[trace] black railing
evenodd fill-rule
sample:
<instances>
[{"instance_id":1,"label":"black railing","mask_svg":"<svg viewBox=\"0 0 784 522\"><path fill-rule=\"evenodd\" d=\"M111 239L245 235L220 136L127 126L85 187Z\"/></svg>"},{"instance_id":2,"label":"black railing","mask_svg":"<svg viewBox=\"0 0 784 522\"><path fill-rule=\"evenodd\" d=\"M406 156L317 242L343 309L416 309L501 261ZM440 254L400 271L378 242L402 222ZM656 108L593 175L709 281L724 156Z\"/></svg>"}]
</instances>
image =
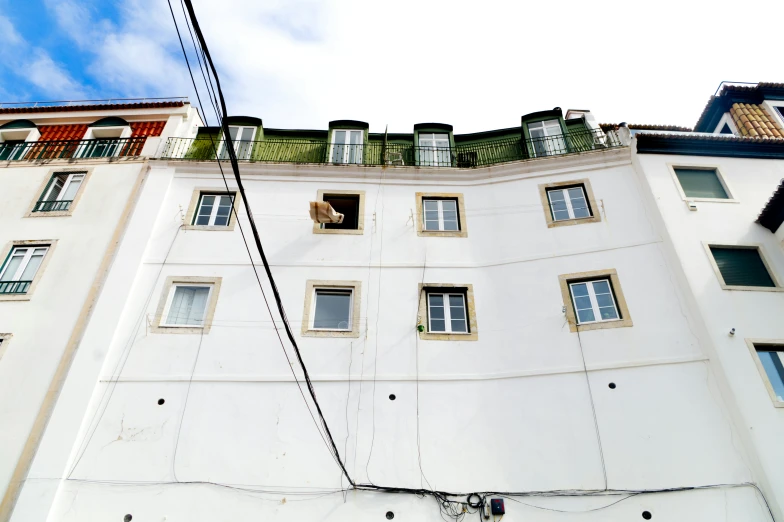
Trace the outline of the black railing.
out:
<instances>
[{"instance_id":1,"label":"black railing","mask_svg":"<svg viewBox=\"0 0 784 522\"><path fill-rule=\"evenodd\" d=\"M50 201L38 201L34 207L33 212L44 212L65 211L69 210L72 200L54 200Z\"/></svg>"},{"instance_id":2,"label":"black railing","mask_svg":"<svg viewBox=\"0 0 784 522\"><path fill-rule=\"evenodd\" d=\"M0 281L0 294L25 294L28 290L32 282L33 281Z\"/></svg>"},{"instance_id":3,"label":"black railing","mask_svg":"<svg viewBox=\"0 0 784 522\"><path fill-rule=\"evenodd\" d=\"M141 155L141 151L147 138L143 137L90 139L86 140L59 140L28 142L10 142L0 143L0 161L37 160L44 160L78 158L134 157Z\"/></svg>"},{"instance_id":4,"label":"black railing","mask_svg":"<svg viewBox=\"0 0 784 522\"><path fill-rule=\"evenodd\" d=\"M542 157L568 154L617 147L623 144L613 135L605 135L600 129L525 140L516 138L510 138L458 144L454 147L422 147L404 143L373 141L357 145L333 144L317 140L303 140L267 139L260 141L233 141L237 157L240 161L259 162L353 164L372 166L386 165L472 168ZM189 139L181 138L169 138L161 156L162 159L192 160L228 160L226 145L222 140L206 138Z\"/></svg>"}]
</instances>

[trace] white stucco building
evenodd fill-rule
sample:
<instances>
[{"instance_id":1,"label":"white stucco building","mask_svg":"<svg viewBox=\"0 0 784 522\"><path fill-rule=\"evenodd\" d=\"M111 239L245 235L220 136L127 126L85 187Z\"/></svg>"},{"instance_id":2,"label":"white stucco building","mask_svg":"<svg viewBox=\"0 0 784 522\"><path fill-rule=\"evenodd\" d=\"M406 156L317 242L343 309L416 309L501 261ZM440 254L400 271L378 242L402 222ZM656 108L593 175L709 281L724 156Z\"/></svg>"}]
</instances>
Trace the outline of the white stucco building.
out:
<instances>
[{"instance_id":1,"label":"white stucco building","mask_svg":"<svg viewBox=\"0 0 784 522\"><path fill-rule=\"evenodd\" d=\"M417 123L411 133L372 133L366 123L342 119L317 132L269 129L253 116L229 118L246 194L289 319L340 456L354 482L458 492L528 493L505 499L509 520L771 520L760 489L780 517L780 471L760 453L783 429L744 338L782 339L773 322L782 293L725 291L704 268L705 245L747 240L771 245L766 266L784 270L783 252L772 234L753 222L775 187L776 160L762 160L761 176L744 189L743 166L758 159L720 158L723 177L738 204L697 203L698 212L689 211L667 162L694 168L697 160L644 153L641 134L624 126L602 132L590 112L555 109L523 116L520 127L460 135L449 124ZM439 507L432 497L349 490L315 423L291 344L286 340L228 162L222 162L225 181L215 157L226 157L219 129L201 126L193 139L193 118L156 149L113 255L113 261L73 351L73 361L9 518L14 521L151 520L439 520ZM307 213L311 202L327 202L344 217L340 224L316 225ZM709 218L725 208L738 220L732 229ZM273 315L268 312L242 234L246 238ZM11 320L1 330L14 334L8 353L18 339ZM47 268L30 303L34 302L51 268ZM761 310L737 317L748 305Z\"/></svg>"}]
</instances>

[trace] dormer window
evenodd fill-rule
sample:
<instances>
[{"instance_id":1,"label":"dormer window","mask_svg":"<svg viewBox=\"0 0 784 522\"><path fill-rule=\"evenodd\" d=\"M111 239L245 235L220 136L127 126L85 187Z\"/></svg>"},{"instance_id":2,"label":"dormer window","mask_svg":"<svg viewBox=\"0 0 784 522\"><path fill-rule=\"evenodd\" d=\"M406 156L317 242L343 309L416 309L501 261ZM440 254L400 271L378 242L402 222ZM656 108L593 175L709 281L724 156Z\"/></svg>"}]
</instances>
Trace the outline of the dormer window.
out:
<instances>
[{"instance_id":1,"label":"dormer window","mask_svg":"<svg viewBox=\"0 0 784 522\"><path fill-rule=\"evenodd\" d=\"M419 164L423 166L451 166L451 155L449 135L445 133L419 133L420 160Z\"/></svg>"},{"instance_id":2,"label":"dormer window","mask_svg":"<svg viewBox=\"0 0 784 522\"><path fill-rule=\"evenodd\" d=\"M333 141L331 155L331 163L346 163L361 164L363 157L364 131L352 129L337 129L333 131Z\"/></svg>"},{"instance_id":3,"label":"dormer window","mask_svg":"<svg viewBox=\"0 0 784 522\"><path fill-rule=\"evenodd\" d=\"M6 160L8 161L24 159L26 153L28 149L26 143L38 141L40 134L37 127L32 121L26 120L15 120L0 126L0 160Z\"/></svg>"},{"instance_id":4,"label":"dormer window","mask_svg":"<svg viewBox=\"0 0 784 522\"><path fill-rule=\"evenodd\" d=\"M118 117L108 117L99 120L90 125L84 137L84 142L80 146L75 156L83 158L97 158L118 156L121 149L121 139L131 137L132 131L129 123L123 119Z\"/></svg>"},{"instance_id":5,"label":"dormer window","mask_svg":"<svg viewBox=\"0 0 784 522\"><path fill-rule=\"evenodd\" d=\"M528 123L528 129L531 140L532 151L535 157L562 154L568 152L565 143L560 123L558 119L554 119Z\"/></svg>"},{"instance_id":6,"label":"dormer window","mask_svg":"<svg viewBox=\"0 0 784 522\"><path fill-rule=\"evenodd\" d=\"M246 160L250 159L256 131L256 127L248 126L229 126L229 134L236 156L238 160ZM219 158L225 160L229 160L229 155L226 148L226 143L225 139L221 145L221 150L219 154Z\"/></svg>"}]
</instances>

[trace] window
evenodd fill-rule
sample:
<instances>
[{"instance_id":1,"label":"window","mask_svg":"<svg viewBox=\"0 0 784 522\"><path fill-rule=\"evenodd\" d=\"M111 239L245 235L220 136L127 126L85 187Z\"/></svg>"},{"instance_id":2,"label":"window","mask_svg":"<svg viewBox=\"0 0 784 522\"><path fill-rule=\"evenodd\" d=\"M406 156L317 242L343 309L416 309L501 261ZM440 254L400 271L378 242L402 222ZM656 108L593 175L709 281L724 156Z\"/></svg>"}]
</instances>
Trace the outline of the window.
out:
<instances>
[{"instance_id":1,"label":"window","mask_svg":"<svg viewBox=\"0 0 784 522\"><path fill-rule=\"evenodd\" d=\"M618 311L612 294L610 282L607 278L600 280L576 283L571 283L570 286L571 293L577 317L578 324L585 324L603 321L613 321L619 319Z\"/></svg>"},{"instance_id":2,"label":"window","mask_svg":"<svg viewBox=\"0 0 784 522\"><path fill-rule=\"evenodd\" d=\"M206 334L210 331L217 304L222 278L218 277L183 276L169 276L165 281L156 313L151 324L153 333L196 334Z\"/></svg>"},{"instance_id":3,"label":"window","mask_svg":"<svg viewBox=\"0 0 784 522\"><path fill-rule=\"evenodd\" d=\"M238 160L246 160L250 158L254 141L256 127L240 126L229 126L229 134L236 156ZM219 158L225 160L229 160L229 155L226 146L225 138L222 142L220 151Z\"/></svg>"},{"instance_id":4,"label":"window","mask_svg":"<svg viewBox=\"0 0 784 522\"><path fill-rule=\"evenodd\" d=\"M363 160L363 150L364 132L361 130L334 130L331 157L331 163L352 163L361 164Z\"/></svg>"},{"instance_id":5,"label":"window","mask_svg":"<svg viewBox=\"0 0 784 522\"><path fill-rule=\"evenodd\" d=\"M589 179L580 179L538 185L545 218L548 228L597 222L601 221L600 214L595 210L597 207L596 202Z\"/></svg>"},{"instance_id":6,"label":"window","mask_svg":"<svg viewBox=\"0 0 784 522\"><path fill-rule=\"evenodd\" d=\"M48 250L48 246L42 245L40 246L19 246L13 247L9 255L0 270L0 294L23 294L27 293L41 264Z\"/></svg>"},{"instance_id":7,"label":"window","mask_svg":"<svg viewBox=\"0 0 784 522\"><path fill-rule=\"evenodd\" d=\"M200 197L198 208L194 216L192 224L198 226L228 226L234 202L234 195L226 194L202 194Z\"/></svg>"},{"instance_id":8,"label":"window","mask_svg":"<svg viewBox=\"0 0 784 522\"><path fill-rule=\"evenodd\" d=\"M418 330L420 339L425 340L450 341L474 341L478 340L477 320L474 302L473 286L469 284L419 284Z\"/></svg>"},{"instance_id":9,"label":"window","mask_svg":"<svg viewBox=\"0 0 784 522\"><path fill-rule=\"evenodd\" d=\"M344 215L342 223L322 223L321 227L325 229L342 230L358 230L359 222L360 194L323 194L323 201L328 202L335 211Z\"/></svg>"},{"instance_id":10,"label":"window","mask_svg":"<svg viewBox=\"0 0 784 522\"><path fill-rule=\"evenodd\" d=\"M713 168L707 169L674 167L673 169L677 178L683 193L687 198L730 199L728 192L718 174L717 169Z\"/></svg>"},{"instance_id":11,"label":"window","mask_svg":"<svg viewBox=\"0 0 784 522\"><path fill-rule=\"evenodd\" d=\"M719 133L722 134L727 134L732 135L733 133L728 124L726 122L721 129Z\"/></svg>"},{"instance_id":12,"label":"window","mask_svg":"<svg viewBox=\"0 0 784 522\"><path fill-rule=\"evenodd\" d=\"M784 106L776 106L776 110L777 110L781 118L784 119Z\"/></svg>"},{"instance_id":13,"label":"window","mask_svg":"<svg viewBox=\"0 0 784 522\"><path fill-rule=\"evenodd\" d=\"M315 290L315 302L312 325L312 329L327 330L350 330L352 318L351 313L352 289L339 289L319 288Z\"/></svg>"},{"instance_id":14,"label":"window","mask_svg":"<svg viewBox=\"0 0 784 522\"><path fill-rule=\"evenodd\" d=\"M424 229L428 231L456 231L460 230L456 199L423 199L424 217Z\"/></svg>"},{"instance_id":15,"label":"window","mask_svg":"<svg viewBox=\"0 0 784 522\"><path fill-rule=\"evenodd\" d=\"M709 245L708 247L714 263L714 267L720 276L722 288L729 289L747 289L776 288L777 286L766 266L758 247L753 246L749 247L725 246Z\"/></svg>"},{"instance_id":16,"label":"window","mask_svg":"<svg viewBox=\"0 0 784 522\"><path fill-rule=\"evenodd\" d=\"M459 193L416 193L417 225L417 232L418 236L443 237L467 237L466 213L463 195Z\"/></svg>"},{"instance_id":17,"label":"window","mask_svg":"<svg viewBox=\"0 0 784 522\"><path fill-rule=\"evenodd\" d=\"M567 153L566 145L564 140L560 123L558 119L549 120L530 123L528 125L528 129L531 141L532 151L535 157Z\"/></svg>"},{"instance_id":18,"label":"window","mask_svg":"<svg viewBox=\"0 0 784 522\"><path fill-rule=\"evenodd\" d=\"M547 191L551 213L554 221L558 221L591 217L592 213L582 186L559 189L551 189Z\"/></svg>"},{"instance_id":19,"label":"window","mask_svg":"<svg viewBox=\"0 0 784 522\"><path fill-rule=\"evenodd\" d=\"M78 191L86 176L86 172L74 172L70 173L56 173L51 178L40 198L33 208L33 212L45 212L68 211L70 208Z\"/></svg>"},{"instance_id":20,"label":"window","mask_svg":"<svg viewBox=\"0 0 784 522\"><path fill-rule=\"evenodd\" d=\"M632 323L628 308L622 292L617 272L612 269L562 275L558 276L567 319L571 332L620 327L631 327Z\"/></svg>"},{"instance_id":21,"label":"window","mask_svg":"<svg viewBox=\"0 0 784 522\"><path fill-rule=\"evenodd\" d=\"M451 156L449 135L445 133L419 133L419 165L426 166L451 166Z\"/></svg>"},{"instance_id":22,"label":"window","mask_svg":"<svg viewBox=\"0 0 784 522\"><path fill-rule=\"evenodd\" d=\"M762 366L776 401L784 403L784 346L764 345L755 346L756 353Z\"/></svg>"},{"instance_id":23,"label":"window","mask_svg":"<svg viewBox=\"0 0 784 522\"><path fill-rule=\"evenodd\" d=\"M333 281L309 280L306 284L306 293L302 327L302 335L312 337L359 337L359 323L361 283L357 281Z\"/></svg>"},{"instance_id":24,"label":"window","mask_svg":"<svg viewBox=\"0 0 784 522\"><path fill-rule=\"evenodd\" d=\"M344 218L342 223L313 223L313 233L322 234L334 234L363 235L364 229L365 191L325 190L318 190L316 200L328 202L336 212L344 214Z\"/></svg>"},{"instance_id":25,"label":"window","mask_svg":"<svg viewBox=\"0 0 784 522\"><path fill-rule=\"evenodd\" d=\"M26 147L24 140L8 140L0 143L0 160L7 160L7 161L23 159L25 153Z\"/></svg>"},{"instance_id":26,"label":"window","mask_svg":"<svg viewBox=\"0 0 784 522\"><path fill-rule=\"evenodd\" d=\"M428 331L442 333L468 333L468 327L466 315L466 306L464 293L428 293Z\"/></svg>"}]
</instances>

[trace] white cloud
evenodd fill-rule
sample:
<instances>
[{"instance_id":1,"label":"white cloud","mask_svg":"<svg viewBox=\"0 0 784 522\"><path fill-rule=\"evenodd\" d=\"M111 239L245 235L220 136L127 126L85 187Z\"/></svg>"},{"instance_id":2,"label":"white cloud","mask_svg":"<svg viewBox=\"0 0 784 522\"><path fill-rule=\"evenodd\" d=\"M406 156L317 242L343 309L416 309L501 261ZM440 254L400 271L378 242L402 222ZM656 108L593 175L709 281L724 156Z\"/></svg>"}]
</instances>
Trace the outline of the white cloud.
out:
<instances>
[{"instance_id":1,"label":"white cloud","mask_svg":"<svg viewBox=\"0 0 784 522\"><path fill-rule=\"evenodd\" d=\"M62 99L77 99L86 97L84 88L69 75L64 69L54 62L46 52L40 49L33 51L32 61L27 66L25 75L26 79L45 92Z\"/></svg>"},{"instance_id":2,"label":"white cloud","mask_svg":"<svg viewBox=\"0 0 784 522\"><path fill-rule=\"evenodd\" d=\"M24 41L11 22L7 17L0 15L0 42L6 45L14 46L22 44Z\"/></svg>"}]
</instances>

